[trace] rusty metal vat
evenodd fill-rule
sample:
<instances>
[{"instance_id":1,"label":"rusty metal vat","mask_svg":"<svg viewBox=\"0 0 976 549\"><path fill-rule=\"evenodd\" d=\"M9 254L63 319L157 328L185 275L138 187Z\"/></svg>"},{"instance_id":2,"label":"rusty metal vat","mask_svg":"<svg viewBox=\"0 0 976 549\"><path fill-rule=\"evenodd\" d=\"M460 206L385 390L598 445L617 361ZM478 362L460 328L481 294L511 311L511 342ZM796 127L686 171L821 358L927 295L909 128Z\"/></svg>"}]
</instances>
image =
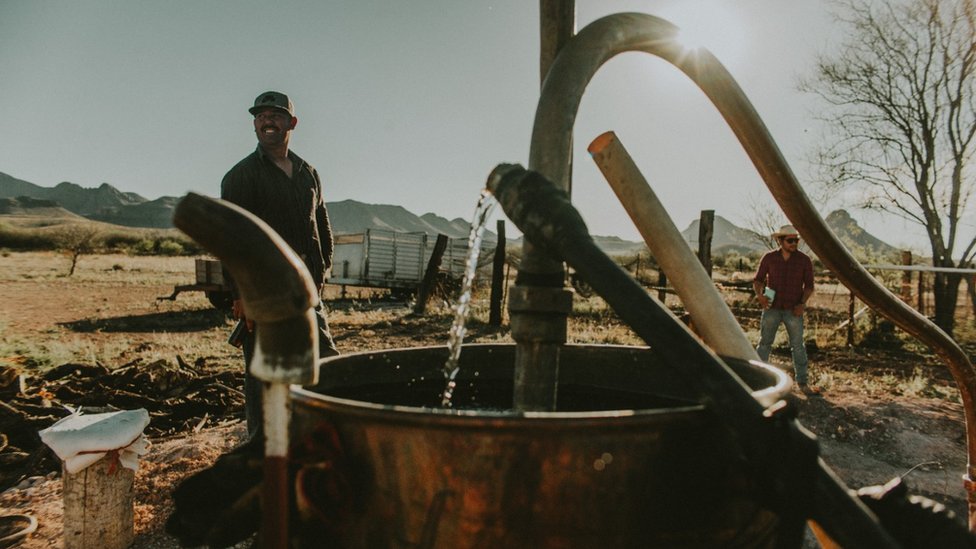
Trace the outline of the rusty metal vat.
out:
<instances>
[{"instance_id":1,"label":"rusty metal vat","mask_svg":"<svg viewBox=\"0 0 976 549\"><path fill-rule=\"evenodd\" d=\"M321 380L315 387L292 387L293 412L292 441L310 447L322 433L334 433L344 455L346 492L342 524L327 529L345 547L442 547L456 549L471 547L660 547L771 546L775 539L778 518L756 500L759 473L746 465L719 424L648 348L568 345L560 353L559 408L554 412L515 413L511 410L514 345L465 345L453 409L439 408L446 348L418 348L354 354L326 359L321 366ZM767 365L728 360L738 375L762 397L781 398L790 388L788 376ZM322 487L301 486L304 476L298 473L298 489L321 499ZM315 468L315 457L304 456L305 468ZM323 516L305 509L304 518ZM316 524L305 524L302 529L316 531Z\"/></svg>"}]
</instances>

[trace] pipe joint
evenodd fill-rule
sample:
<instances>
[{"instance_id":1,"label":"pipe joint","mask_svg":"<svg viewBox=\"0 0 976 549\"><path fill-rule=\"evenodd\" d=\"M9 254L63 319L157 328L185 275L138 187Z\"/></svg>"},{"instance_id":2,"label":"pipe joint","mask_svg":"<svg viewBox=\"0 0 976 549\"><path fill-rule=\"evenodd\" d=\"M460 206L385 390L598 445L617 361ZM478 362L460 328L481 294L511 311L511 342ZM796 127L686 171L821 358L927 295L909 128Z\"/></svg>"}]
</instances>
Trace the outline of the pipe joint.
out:
<instances>
[{"instance_id":1,"label":"pipe joint","mask_svg":"<svg viewBox=\"0 0 976 549\"><path fill-rule=\"evenodd\" d=\"M560 288L533 286L516 286L511 289L509 297L509 312L551 313L564 316L568 315L572 310L572 300L574 292L566 288Z\"/></svg>"},{"instance_id":2,"label":"pipe joint","mask_svg":"<svg viewBox=\"0 0 976 549\"><path fill-rule=\"evenodd\" d=\"M509 295L509 308L513 338L518 342L531 343L565 343L567 336L567 316L571 312L573 293L570 289L533 286L514 286Z\"/></svg>"}]
</instances>

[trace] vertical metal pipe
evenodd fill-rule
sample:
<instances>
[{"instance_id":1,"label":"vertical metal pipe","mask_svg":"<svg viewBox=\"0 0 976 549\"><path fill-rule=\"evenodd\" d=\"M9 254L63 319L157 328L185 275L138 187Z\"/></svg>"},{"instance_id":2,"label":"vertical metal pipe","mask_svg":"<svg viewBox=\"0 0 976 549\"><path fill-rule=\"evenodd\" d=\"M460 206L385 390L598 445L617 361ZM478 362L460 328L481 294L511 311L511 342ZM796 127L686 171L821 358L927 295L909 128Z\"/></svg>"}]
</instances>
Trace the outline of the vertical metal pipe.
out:
<instances>
[{"instance_id":1,"label":"vertical metal pipe","mask_svg":"<svg viewBox=\"0 0 976 549\"><path fill-rule=\"evenodd\" d=\"M540 18L540 83L544 81L553 62L564 45L570 41L575 33L575 0L540 0L539 4Z\"/></svg>"},{"instance_id":2,"label":"vertical metal pipe","mask_svg":"<svg viewBox=\"0 0 976 549\"><path fill-rule=\"evenodd\" d=\"M696 331L717 354L745 360L759 360L758 355L698 259L687 245L668 213L641 173L628 152L613 132L606 132L594 140L587 149L638 229L648 247L664 271L669 274L673 285L694 323Z\"/></svg>"},{"instance_id":3,"label":"vertical metal pipe","mask_svg":"<svg viewBox=\"0 0 976 549\"><path fill-rule=\"evenodd\" d=\"M523 255L515 286L511 291L509 306L513 338L517 344L515 362L514 409L522 411L551 411L556 409L559 350L566 340L566 318L572 307L572 293L563 287L565 274L562 262L525 242L523 246ZM543 83L552 63L564 45L570 42L575 32L575 0L540 0L540 78ZM571 154L564 157L567 171L571 169Z\"/></svg>"},{"instance_id":4,"label":"vertical metal pipe","mask_svg":"<svg viewBox=\"0 0 976 549\"><path fill-rule=\"evenodd\" d=\"M281 480L287 479L288 433L290 419L289 386L281 383L266 383L263 389L264 432L266 437L265 446L265 460L263 465L262 500L262 515L261 546L270 549L285 549L289 547L288 536L289 484Z\"/></svg>"}]
</instances>

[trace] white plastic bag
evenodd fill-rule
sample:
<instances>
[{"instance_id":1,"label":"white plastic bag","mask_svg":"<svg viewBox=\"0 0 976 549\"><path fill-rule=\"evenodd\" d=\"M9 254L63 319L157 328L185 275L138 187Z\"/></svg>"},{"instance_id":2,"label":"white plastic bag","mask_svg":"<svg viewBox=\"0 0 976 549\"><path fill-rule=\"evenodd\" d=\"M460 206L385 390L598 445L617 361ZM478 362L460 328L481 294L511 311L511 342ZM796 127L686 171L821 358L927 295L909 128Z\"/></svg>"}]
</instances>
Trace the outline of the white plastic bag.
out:
<instances>
[{"instance_id":1,"label":"white plastic bag","mask_svg":"<svg viewBox=\"0 0 976 549\"><path fill-rule=\"evenodd\" d=\"M39 433L41 440L46 444L64 461L67 472L73 474L86 468L111 453L115 454L121 465L135 471L138 467L138 457L147 452L149 445L142 432L149 423L149 415L146 409L133 410L93 414L83 414L79 411L62 419Z\"/></svg>"}]
</instances>

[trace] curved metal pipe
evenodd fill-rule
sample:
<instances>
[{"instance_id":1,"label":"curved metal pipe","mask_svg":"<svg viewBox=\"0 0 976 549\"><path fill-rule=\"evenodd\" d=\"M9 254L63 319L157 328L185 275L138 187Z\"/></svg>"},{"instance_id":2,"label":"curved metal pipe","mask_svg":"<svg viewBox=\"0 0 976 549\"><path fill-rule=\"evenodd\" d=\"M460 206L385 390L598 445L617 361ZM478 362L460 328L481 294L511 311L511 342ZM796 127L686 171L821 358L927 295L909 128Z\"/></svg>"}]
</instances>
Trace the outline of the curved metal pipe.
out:
<instances>
[{"instance_id":1,"label":"curved metal pipe","mask_svg":"<svg viewBox=\"0 0 976 549\"><path fill-rule=\"evenodd\" d=\"M584 89L600 66L615 55L628 51L642 51L664 59L686 74L707 95L733 131L781 208L822 262L859 298L904 330L935 350L947 364L960 391L966 420L968 457L966 487L969 498L969 526L976 531L976 411L973 404L976 393L976 372L963 350L944 332L923 316L905 304L881 285L864 269L831 232L806 195L756 111L732 77L716 58L706 50L686 51L677 40L678 28L664 20L647 14L624 13L604 17L585 27L560 53L545 80L535 117L529 163L530 169L540 172L562 189L569 190L568 160L571 156L572 130Z\"/></svg>"},{"instance_id":2,"label":"curved metal pipe","mask_svg":"<svg viewBox=\"0 0 976 549\"><path fill-rule=\"evenodd\" d=\"M246 316L257 324L257 341L250 369L252 375L264 381L263 400L265 447L264 475L262 485L262 547L288 548L288 513L289 505L287 476L288 434L290 419L289 384L314 384L317 380L318 342L313 308L319 299L313 282L303 262L276 232L251 213L229 202L190 193L179 202L174 212L174 224L218 258L233 276L243 302Z\"/></svg>"}]
</instances>

